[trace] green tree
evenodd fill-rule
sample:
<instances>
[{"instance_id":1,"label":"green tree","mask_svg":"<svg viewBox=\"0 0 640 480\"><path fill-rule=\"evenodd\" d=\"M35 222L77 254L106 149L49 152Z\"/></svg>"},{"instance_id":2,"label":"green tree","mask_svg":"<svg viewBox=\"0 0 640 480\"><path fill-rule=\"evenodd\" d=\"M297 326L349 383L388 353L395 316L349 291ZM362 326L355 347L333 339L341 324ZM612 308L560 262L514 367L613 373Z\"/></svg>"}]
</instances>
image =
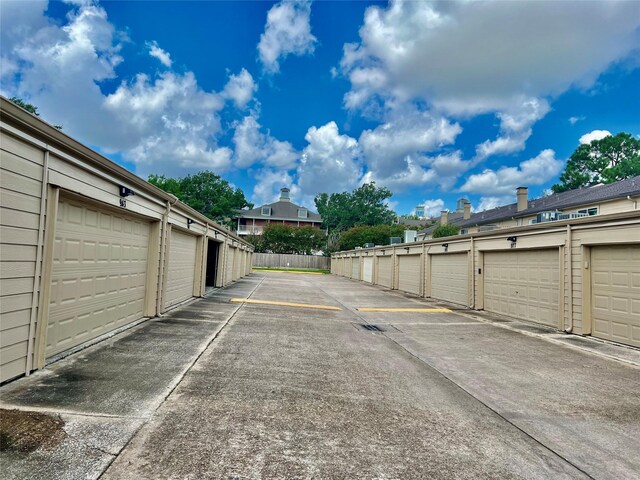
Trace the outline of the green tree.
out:
<instances>
[{"instance_id":1,"label":"green tree","mask_svg":"<svg viewBox=\"0 0 640 480\"><path fill-rule=\"evenodd\" d=\"M384 187L377 188L374 181L363 185L350 193L346 192L330 194L322 193L316 196L314 200L317 209L323 220L323 225L330 234L344 231L355 226L390 224L395 219L396 215L387 205L384 201L392 196L392 192Z\"/></svg>"},{"instance_id":2,"label":"green tree","mask_svg":"<svg viewBox=\"0 0 640 480\"><path fill-rule=\"evenodd\" d=\"M640 141L627 133L619 133L614 136L610 136L581 145L575 150L568 161L565 169L560 178L561 183L552 186L552 191L556 193L602 183L610 183L640 175Z\"/></svg>"},{"instance_id":3,"label":"green tree","mask_svg":"<svg viewBox=\"0 0 640 480\"><path fill-rule=\"evenodd\" d=\"M432 238L438 238L452 236L459 234L460 229L457 225L450 223L445 224L437 226L432 233Z\"/></svg>"},{"instance_id":4,"label":"green tree","mask_svg":"<svg viewBox=\"0 0 640 480\"><path fill-rule=\"evenodd\" d=\"M18 97L12 97L8 100L32 114L39 117L40 116L38 112L38 107L26 102ZM62 130L62 125L53 125L57 130Z\"/></svg>"},{"instance_id":5,"label":"green tree","mask_svg":"<svg viewBox=\"0 0 640 480\"><path fill-rule=\"evenodd\" d=\"M233 227L232 217L235 215L236 211L246 207L253 208L253 204L246 199L242 190L238 188L234 188L224 179L210 171L205 171L180 178L168 178L163 175L150 174L148 181L154 185L175 196L183 202L214 221Z\"/></svg>"},{"instance_id":6,"label":"green tree","mask_svg":"<svg viewBox=\"0 0 640 480\"><path fill-rule=\"evenodd\" d=\"M402 225L397 224L393 225L360 226L353 227L341 234L338 242L337 249L341 251L344 250L351 250L357 247L362 247L367 243L372 243L378 245L385 245L389 243L389 237L402 237L406 227Z\"/></svg>"},{"instance_id":7,"label":"green tree","mask_svg":"<svg viewBox=\"0 0 640 480\"><path fill-rule=\"evenodd\" d=\"M246 239L255 246L256 252L263 253L268 252L273 253L310 255L315 251L324 249L326 245L326 234L321 230L309 226L301 227L273 223L267 225L263 230L262 235L254 235Z\"/></svg>"},{"instance_id":8,"label":"green tree","mask_svg":"<svg viewBox=\"0 0 640 480\"><path fill-rule=\"evenodd\" d=\"M37 107L31 104L26 102L20 98L18 97L11 97L9 100L13 103L17 105L30 113L36 116L39 116L38 109Z\"/></svg>"}]
</instances>

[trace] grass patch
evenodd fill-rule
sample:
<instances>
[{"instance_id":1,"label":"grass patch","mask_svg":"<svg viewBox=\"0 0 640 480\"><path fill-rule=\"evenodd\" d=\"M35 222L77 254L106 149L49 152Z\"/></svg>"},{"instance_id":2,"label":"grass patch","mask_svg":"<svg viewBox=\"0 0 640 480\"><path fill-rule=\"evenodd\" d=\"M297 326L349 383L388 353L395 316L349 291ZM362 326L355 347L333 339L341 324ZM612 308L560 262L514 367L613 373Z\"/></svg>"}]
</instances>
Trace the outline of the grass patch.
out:
<instances>
[{"instance_id":1,"label":"grass patch","mask_svg":"<svg viewBox=\"0 0 640 480\"><path fill-rule=\"evenodd\" d=\"M286 272L309 273L315 273L330 274L330 269L315 269L293 268L285 268L257 267L253 267L253 271L275 271Z\"/></svg>"}]
</instances>

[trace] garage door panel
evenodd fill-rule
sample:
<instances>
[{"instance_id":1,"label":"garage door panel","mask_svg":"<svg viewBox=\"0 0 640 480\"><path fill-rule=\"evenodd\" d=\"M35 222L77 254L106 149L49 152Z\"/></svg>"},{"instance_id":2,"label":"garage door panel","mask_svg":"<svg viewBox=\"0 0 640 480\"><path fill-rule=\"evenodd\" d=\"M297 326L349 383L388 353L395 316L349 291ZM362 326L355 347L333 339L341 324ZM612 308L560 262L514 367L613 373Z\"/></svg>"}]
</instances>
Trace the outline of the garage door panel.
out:
<instances>
[{"instance_id":1,"label":"garage door panel","mask_svg":"<svg viewBox=\"0 0 640 480\"><path fill-rule=\"evenodd\" d=\"M351 278L359 280L360 278L360 258L353 258L352 261Z\"/></svg>"},{"instance_id":2,"label":"garage door panel","mask_svg":"<svg viewBox=\"0 0 640 480\"><path fill-rule=\"evenodd\" d=\"M49 315L47 330L46 355L50 356L68 349L143 317L150 224L139 219L62 199L59 204L54 246Z\"/></svg>"},{"instance_id":3,"label":"garage door panel","mask_svg":"<svg viewBox=\"0 0 640 480\"><path fill-rule=\"evenodd\" d=\"M484 306L485 310L547 325L557 327L559 320L558 296L559 292L559 268L558 251L553 249L535 250L499 252L486 252L484 259Z\"/></svg>"},{"instance_id":4,"label":"garage door panel","mask_svg":"<svg viewBox=\"0 0 640 480\"><path fill-rule=\"evenodd\" d=\"M373 257L366 257L364 258L363 259L363 279L365 282L372 283L373 281Z\"/></svg>"},{"instance_id":5,"label":"garage door panel","mask_svg":"<svg viewBox=\"0 0 640 480\"><path fill-rule=\"evenodd\" d=\"M398 290L420 295L421 281L421 255L402 255L398 257Z\"/></svg>"},{"instance_id":6,"label":"garage door panel","mask_svg":"<svg viewBox=\"0 0 640 480\"><path fill-rule=\"evenodd\" d=\"M598 337L640 347L640 245L620 245L618 246L600 246L592 248L591 259L591 298L593 335Z\"/></svg>"},{"instance_id":7,"label":"garage door panel","mask_svg":"<svg viewBox=\"0 0 640 480\"><path fill-rule=\"evenodd\" d=\"M196 256L197 237L177 230L172 230L171 235L167 276L167 282L165 300L165 307L179 303L192 297L194 288Z\"/></svg>"},{"instance_id":8,"label":"garage door panel","mask_svg":"<svg viewBox=\"0 0 640 480\"><path fill-rule=\"evenodd\" d=\"M378 284L386 287L391 288L392 274L392 268L393 264L391 256L382 256L378 258Z\"/></svg>"},{"instance_id":9,"label":"garage door panel","mask_svg":"<svg viewBox=\"0 0 640 480\"><path fill-rule=\"evenodd\" d=\"M468 253L454 253L452 254L433 255L431 258L431 297L434 298L464 305L468 304ZM506 282L502 285L509 287L509 282Z\"/></svg>"},{"instance_id":10,"label":"garage door panel","mask_svg":"<svg viewBox=\"0 0 640 480\"><path fill-rule=\"evenodd\" d=\"M232 283L233 279L233 265L234 267L236 248L229 248L228 250L226 266L225 272L226 284Z\"/></svg>"}]
</instances>

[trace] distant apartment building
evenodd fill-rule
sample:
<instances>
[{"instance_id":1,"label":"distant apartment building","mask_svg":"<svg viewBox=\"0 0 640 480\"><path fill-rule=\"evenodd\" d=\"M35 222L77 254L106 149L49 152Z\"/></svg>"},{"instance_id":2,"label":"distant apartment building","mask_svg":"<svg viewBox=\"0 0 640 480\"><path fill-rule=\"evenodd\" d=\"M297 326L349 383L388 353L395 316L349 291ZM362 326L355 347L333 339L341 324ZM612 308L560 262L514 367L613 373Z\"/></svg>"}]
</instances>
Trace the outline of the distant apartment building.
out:
<instances>
[{"instance_id":1,"label":"distant apartment building","mask_svg":"<svg viewBox=\"0 0 640 480\"><path fill-rule=\"evenodd\" d=\"M279 200L273 203L264 205L250 210L240 211L234 219L237 226L237 234L242 236L247 235L258 235L262 234L264 227L269 224L274 223L298 227L310 226L314 228L320 229L322 221L320 215L290 201L290 188L282 188Z\"/></svg>"},{"instance_id":2,"label":"distant apartment building","mask_svg":"<svg viewBox=\"0 0 640 480\"><path fill-rule=\"evenodd\" d=\"M527 187L517 187L516 192L516 202L511 204L476 213L471 213L471 206L466 199L460 199L455 212L442 211L437 223L419 232L418 239L430 239L433 231L438 225L450 223L460 227L460 234L473 233L583 217L623 212L636 210L640 189L640 176L638 176L609 184L602 184L572 190L529 200Z\"/></svg>"}]
</instances>

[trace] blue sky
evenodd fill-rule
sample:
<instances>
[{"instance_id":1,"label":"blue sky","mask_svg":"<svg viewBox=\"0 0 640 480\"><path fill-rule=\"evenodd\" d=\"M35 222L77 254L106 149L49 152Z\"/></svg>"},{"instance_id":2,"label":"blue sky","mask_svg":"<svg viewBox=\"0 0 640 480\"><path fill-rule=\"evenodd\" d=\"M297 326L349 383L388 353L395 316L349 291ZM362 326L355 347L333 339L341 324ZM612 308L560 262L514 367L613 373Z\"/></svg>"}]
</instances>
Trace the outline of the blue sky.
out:
<instances>
[{"instance_id":1,"label":"blue sky","mask_svg":"<svg viewBox=\"0 0 640 480\"><path fill-rule=\"evenodd\" d=\"M4 1L0 2L1 95L18 96L38 106L43 119L64 126L64 131L145 178L150 172L179 176L209 168L244 190L248 198L257 204L273 201L282 186L291 187L294 201L313 207L313 197L320 192L349 191L370 180L395 192L390 204L399 214L410 213L417 204L425 204L428 214L455 208L456 198L469 197L476 211L515 201L515 187L530 186L530 196L539 196L555 182L578 143L623 131L640 135L640 2L574 2L302 2Z\"/></svg>"}]
</instances>

